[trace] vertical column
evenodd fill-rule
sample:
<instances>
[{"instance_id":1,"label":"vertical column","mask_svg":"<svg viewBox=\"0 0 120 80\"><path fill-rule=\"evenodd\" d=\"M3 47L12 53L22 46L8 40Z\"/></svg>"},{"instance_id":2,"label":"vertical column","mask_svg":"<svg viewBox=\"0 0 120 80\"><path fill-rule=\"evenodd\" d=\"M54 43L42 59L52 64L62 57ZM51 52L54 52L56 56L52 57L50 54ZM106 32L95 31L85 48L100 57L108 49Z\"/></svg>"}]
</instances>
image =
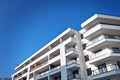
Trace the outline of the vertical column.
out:
<instances>
[{"instance_id":1,"label":"vertical column","mask_svg":"<svg viewBox=\"0 0 120 80\"><path fill-rule=\"evenodd\" d=\"M48 80L52 80L50 78L50 75L48 75Z\"/></svg>"},{"instance_id":2,"label":"vertical column","mask_svg":"<svg viewBox=\"0 0 120 80\"><path fill-rule=\"evenodd\" d=\"M60 38L60 42L61 44L63 40L61 39L63 38Z\"/></svg>"},{"instance_id":3,"label":"vertical column","mask_svg":"<svg viewBox=\"0 0 120 80\"><path fill-rule=\"evenodd\" d=\"M29 77L30 73L29 75L30 70L30 66L29 65L28 70L27 74L28 72L27 76L27 80L29 80Z\"/></svg>"},{"instance_id":4,"label":"vertical column","mask_svg":"<svg viewBox=\"0 0 120 80\"><path fill-rule=\"evenodd\" d=\"M67 76L66 63L65 50L65 45L61 44L60 48L60 52L61 60L60 59L61 63L60 61L61 65L61 80L67 80Z\"/></svg>"},{"instance_id":5,"label":"vertical column","mask_svg":"<svg viewBox=\"0 0 120 80\"><path fill-rule=\"evenodd\" d=\"M14 80L14 76L12 76L12 80Z\"/></svg>"},{"instance_id":6,"label":"vertical column","mask_svg":"<svg viewBox=\"0 0 120 80\"><path fill-rule=\"evenodd\" d=\"M35 80L35 72L33 72L33 79Z\"/></svg>"},{"instance_id":7,"label":"vertical column","mask_svg":"<svg viewBox=\"0 0 120 80\"><path fill-rule=\"evenodd\" d=\"M76 32L75 36L76 34L77 45L77 49L79 56L80 68L79 72L80 70L82 80L87 80L87 76L86 65L84 58L84 55L82 45L80 34L81 33Z\"/></svg>"}]
</instances>

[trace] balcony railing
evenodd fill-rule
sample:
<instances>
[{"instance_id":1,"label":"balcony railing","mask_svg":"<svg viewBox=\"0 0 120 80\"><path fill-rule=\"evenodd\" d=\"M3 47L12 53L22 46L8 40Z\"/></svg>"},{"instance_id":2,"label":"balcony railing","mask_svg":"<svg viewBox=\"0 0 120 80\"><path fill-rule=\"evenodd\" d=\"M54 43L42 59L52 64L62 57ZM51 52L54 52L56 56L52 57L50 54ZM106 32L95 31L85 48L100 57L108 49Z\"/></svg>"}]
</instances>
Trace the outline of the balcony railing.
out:
<instances>
[{"instance_id":1,"label":"balcony railing","mask_svg":"<svg viewBox=\"0 0 120 80\"><path fill-rule=\"evenodd\" d=\"M45 75L58 70L60 69L60 66L58 66L54 68L49 70L35 76L37 77L34 78L38 79L44 75Z\"/></svg>"},{"instance_id":2,"label":"balcony railing","mask_svg":"<svg viewBox=\"0 0 120 80\"><path fill-rule=\"evenodd\" d=\"M99 41L105 38L104 35L101 35L92 40L88 43L87 42L86 46L90 46Z\"/></svg>"},{"instance_id":3,"label":"balcony railing","mask_svg":"<svg viewBox=\"0 0 120 80\"><path fill-rule=\"evenodd\" d=\"M56 71L60 69L60 66L58 66L52 69L50 69L50 72L52 72Z\"/></svg>"},{"instance_id":4,"label":"balcony railing","mask_svg":"<svg viewBox=\"0 0 120 80\"><path fill-rule=\"evenodd\" d=\"M31 69L31 71L32 71L42 66L43 66L49 62L47 61L43 63L36 67Z\"/></svg>"},{"instance_id":5,"label":"balcony railing","mask_svg":"<svg viewBox=\"0 0 120 80\"><path fill-rule=\"evenodd\" d=\"M75 60L70 60L72 61L67 62L67 65L78 64L79 64L79 61Z\"/></svg>"},{"instance_id":6,"label":"balcony railing","mask_svg":"<svg viewBox=\"0 0 120 80\"><path fill-rule=\"evenodd\" d=\"M76 74L72 75L68 75L68 80L82 80L80 76L80 74Z\"/></svg>"},{"instance_id":7,"label":"balcony railing","mask_svg":"<svg viewBox=\"0 0 120 80\"><path fill-rule=\"evenodd\" d=\"M110 53L110 50L109 49L105 49L103 50L98 52L94 54L89 56L90 61L91 60L97 58L101 56L108 55L106 54Z\"/></svg>"},{"instance_id":8,"label":"balcony railing","mask_svg":"<svg viewBox=\"0 0 120 80\"><path fill-rule=\"evenodd\" d=\"M93 44L98 42L99 41L103 39L116 39L120 40L120 36L118 35L109 35L103 34L105 35L101 35L95 38L88 43L87 46L89 46L93 45Z\"/></svg>"},{"instance_id":9,"label":"balcony railing","mask_svg":"<svg viewBox=\"0 0 120 80\"><path fill-rule=\"evenodd\" d=\"M106 49L105 49L94 54L89 56L90 61L91 60L99 57L102 56L106 55L110 53L120 53L120 49L119 48L117 49L112 49L108 48Z\"/></svg>"},{"instance_id":10,"label":"balcony railing","mask_svg":"<svg viewBox=\"0 0 120 80\"><path fill-rule=\"evenodd\" d=\"M93 76L101 74L106 73L111 71L120 70L120 65L116 64L112 65L106 66L106 68L98 69L92 71L92 74Z\"/></svg>"},{"instance_id":11,"label":"balcony railing","mask_svg":"<svg viewBox=\"0 0 120 80\"><path fill-rule=\"evenodd\" d=\"M71 47L72 48L68 48L66 51L66 53L68 53L72 51L75 51L75 48Z\"/></svg>"},{"instance_id":12,"label":"balcony railing","mask_svg":"<svg viewBox=\"0 0 120 80\"><path fill-rule=\"evenodd\" d=\"M35 79L38 79L44 75L48 74L49 72L50 71L46 71L42 73L35 76Z\"/></svg>"}]
</instances>

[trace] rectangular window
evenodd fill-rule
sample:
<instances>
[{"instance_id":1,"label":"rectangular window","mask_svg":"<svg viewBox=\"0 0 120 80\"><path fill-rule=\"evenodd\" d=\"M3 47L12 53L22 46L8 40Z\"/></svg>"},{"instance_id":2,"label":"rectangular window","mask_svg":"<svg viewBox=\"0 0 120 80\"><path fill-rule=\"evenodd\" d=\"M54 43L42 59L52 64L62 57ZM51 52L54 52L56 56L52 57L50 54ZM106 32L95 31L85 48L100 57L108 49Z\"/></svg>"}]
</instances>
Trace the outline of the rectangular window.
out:
<instances>
[{"instance_id":1,"label":"rectangular window","mask_svg":"<svg viewBox=\"0 0 120 80\"><path fill-rule=\"evenodd\" d=\"M81 36L81 39L83 39L83 34L79 35Z\"/></svg>"},{"instance_id":2,"label":"rectangular window","mask_svg":"<svg viewBox=\"0 0 120 80\"><path fill-rule=\"evenodd\" d=\"M86 49L86 44L84 44L82 46L84 51L85 47Z\"/></svg>"},{"instance_id":3,"label":"rectangular window","mask_svg":"<svg viewBox=\"0 0 120 80\"><path fill-rule=\"evenodd\" d=\"M91 68L88 68L87 71L87 75L89 75L87 76L92 75L92 71Z\"/></svg>"},{"instance_id":4,"label":"rectangular window","mask_svg":"<svg viewBox=\"0 0 120 80\"><path fill-rule=\"evenodd\" d=\"M86 61L84 62L89 61L89 56L87 54L85 57L84 55L85 60Z\"/></svg>"},{"instance_id":5,"label":"rectangular window","mask_svg":"<svg viewBox=\"0 0 120 80\"><path fill-rule=\"evenodd\" d=\"M117 65L120 70L120 61L117 61Z\"/></svg>"}]
</instances>

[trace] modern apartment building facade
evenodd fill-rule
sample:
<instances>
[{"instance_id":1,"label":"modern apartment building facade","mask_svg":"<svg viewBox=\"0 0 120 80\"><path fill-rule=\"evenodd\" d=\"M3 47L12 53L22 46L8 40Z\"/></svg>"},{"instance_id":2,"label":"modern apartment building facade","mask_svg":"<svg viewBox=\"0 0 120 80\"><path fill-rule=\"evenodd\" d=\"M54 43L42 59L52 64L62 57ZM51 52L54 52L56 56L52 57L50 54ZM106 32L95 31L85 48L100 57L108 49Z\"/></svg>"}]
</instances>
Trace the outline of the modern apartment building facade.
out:
<instances>
[{"instance_id":1,"label":"modern apartment building facade","mask_svg":"<svg viewBox=\"0 0 120 80\"><path fill-rule=\"evenodd\" d=\"M70 28L69 28L61 34L45 46L22 63L15 68L17 71L16 73L12 75L12 79L15 80L69 80L73 79L76 80L80 80L82 77L85 80L86 80L85 62L83 62L84 60L84 54L83 56L82 51L81 44L82 46L80 39L80 33ZM85 73L82 73L83 72Z\"/></svg>"},{"instance_id":2,"label":"modern apartment building facade","mask_svg":"<svg viewBox=\"0 0 120 80\"><path fill-rule=\"evenodd\" d=\"M83 39L82 39L84 51L85 57L86 65L88 76L88 80L120 80L120 17L104 15L96 14L87 20L83 23L81 24L82 28L82 30L80 32L82 33Z\"/></svg>"},{"instance_id":3,"label":"modern apartment building facade","mask_svg":"<svg viewBox=\"0 0 120 80\"><path fill-rule=\"evenodd\" d=\"M69 28L62 33L34 54L15 68L16 72L12 75L12 80L120 80L120 17L104 15L96 14L81 24L83 30L77 31L71 28Z\"/></svg>"}]
</instances>

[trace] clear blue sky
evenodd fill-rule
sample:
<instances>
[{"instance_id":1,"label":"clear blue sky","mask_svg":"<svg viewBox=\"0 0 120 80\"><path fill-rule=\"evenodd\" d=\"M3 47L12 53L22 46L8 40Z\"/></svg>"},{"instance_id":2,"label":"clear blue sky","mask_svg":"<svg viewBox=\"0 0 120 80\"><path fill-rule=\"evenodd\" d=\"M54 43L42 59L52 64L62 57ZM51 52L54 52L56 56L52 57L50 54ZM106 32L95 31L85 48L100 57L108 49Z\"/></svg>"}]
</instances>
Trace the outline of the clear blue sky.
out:
<instances>
[{"instance_id":1,"label":"clear blue sky","mask_svg":"<svg viewBox=\"0 0 120 80\"><path fill-rule=\"evenodd\" d=\"M14 70L15 66L23 61L33 54L35 52L46 44L62 32L69 27L71 27L77 30L80 30L80 24L91 16L96 13L100 13L113 15L120 16L120 0L0 0L0 77L9 77L15 72Z\"/></svg>"}]
</instances>

